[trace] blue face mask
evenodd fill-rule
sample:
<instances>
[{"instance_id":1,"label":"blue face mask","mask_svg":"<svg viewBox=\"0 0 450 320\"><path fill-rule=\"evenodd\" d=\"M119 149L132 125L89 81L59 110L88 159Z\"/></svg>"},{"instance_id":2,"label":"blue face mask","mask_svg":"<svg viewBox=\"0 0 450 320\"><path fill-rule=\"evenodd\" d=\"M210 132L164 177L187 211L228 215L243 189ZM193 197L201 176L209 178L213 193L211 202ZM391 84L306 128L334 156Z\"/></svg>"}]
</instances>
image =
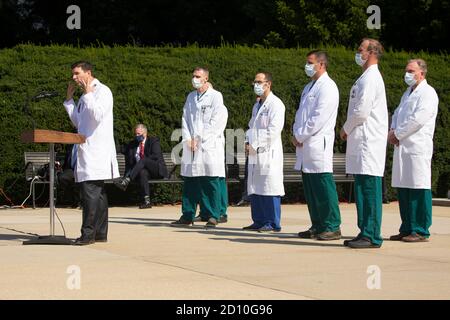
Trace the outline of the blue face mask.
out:
<instances>
[{"instance_id":1,"label":"blue face mask","mask_svg":"<svg viewBox=\"0 0 450 320\"><path fill-rule=\"evenodd\" d=\"M315 69L315 64L306 64L305 67L305 72L308 77L313 77L316 73L317 71Z\"/></svg>"},{"instance_id":2,"label":"blue face mask","mask_svg":"<svg viewBox=\"0 0 450 320\"><path fill-rule=\"evenodd\" d=\"M264 84L260 84L256 83L254 85L254 91L257 96L261 96L263 95L265 90L264 91L263 85L264 87Z\"/></svg>"},{"instance_id":3,"label":"blue face mask","mask_svg":"<svg viewBox=\"0 0 450 320\"><path fill-rule=\"evenodd\" d=\"M404 76L404 80L407 85L410 86L414 86L417 82L417 80L415 78L415 74L413 73L406 72Z\"/></svg>"},{"instance_id":4,"label":"blue face mask","mask_svg":"<svg viewBox=\"0 0 450 320\"><path fill-rule=\"evenodd\" d=\"M142 142L143 140L144 142L144 136L142 135L137 135L135 138L138 143Z\"/></svg>"}]
</instances>

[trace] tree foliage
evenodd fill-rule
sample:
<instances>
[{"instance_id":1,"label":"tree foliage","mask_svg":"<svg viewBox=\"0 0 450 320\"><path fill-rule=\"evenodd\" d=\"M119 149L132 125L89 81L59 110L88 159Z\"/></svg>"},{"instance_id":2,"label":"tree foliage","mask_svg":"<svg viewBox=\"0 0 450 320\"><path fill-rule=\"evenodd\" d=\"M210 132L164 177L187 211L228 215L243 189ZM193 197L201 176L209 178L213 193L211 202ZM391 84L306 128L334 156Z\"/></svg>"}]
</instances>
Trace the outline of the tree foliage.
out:
<instances>
[{"instance_id":1,"label":"tree foliage","mask_svg":"<svg viewBox=\"0 0 450 320\"><path fill-rule=\"evenodd\" d=\"M282 49L251 48L247 46L223 46L216 48L193 46L178 48L170 46L160 47L106 46L81 48L55 45L49 46L19 45L13 48L0 50L0 159L0 187L7 188L17 177L19 182L10 190L15 201L22 201L28 192L23 171L23 151L46 151L47 146L38 144L22 144L19 139L21 132L32 127L32 122L22 109L27 98L43 90L57 90L61 98L44 99L30 104L30 109L38 128L65 131L72 131L72 126L62 105L70 73L70 64L81 59L89 60L94 64L96 77L111 88L114 96L114 132L117 149L133 137L133 126L137 123L145 123L149 128L150 134L160 136L163 152L170 152L179 141L171 141L170 137L174 129L180 128L182 111L186 95L193 89L190 82L192 69L200 64L210 68L210 79L216 89L222 92L229 114L227 129L246 129L255 97L250 84L258 71L265 70L271 72L274 78L273 89L286 105L286 120L282 138L285 152L295 152L290 142L291 130L301 91L308 81L303 69L308 48ZM393 113L406 87L403 81L404 68L409 58L420 57L425 59L429 64L428 81L437 91L440 101L436 128L433 164L433 193L443 196L450 186L450 150L447 145L450 140L450 92L447 87L450 82L449 59L447 55L422 53L418 55L402 52L387 52L379 64L386 85L389 113ZM354 62L354 51L339 47L329 47L329 73L339 87L340 100L336 131L338 133L346 118L349 90L362 71ZM170 189L158 186L155 200L165 202L171 200ZM295 200L301 196L299 186L294 184L287 191L287 200ZM393 148L389 148L389 155L386 168L387 182L389 184ZM336 139L335 152L345 152L345 145L340 139ZM123 193L115 198L125 197Z\"/></svg>"},{"instance_id":2,"label":"tree foliage","mask_svg":"<svg viewBox=\"0 0 450 320\"><path fill-rule=\"evenodd\" d=\"M195 44L210 46L219 46L223 43L229 43L282 48L308 47L322 45L340 45L353 49L363 37L369 36L379 38L386 46L397 50L447 52L450 47L450 0L312 0L194 0L190 1L178 0L101 0L97 1L83 0L0 0L0 47L11 47L20 43L31 42L37 44L69 44L77 46L127 44L149 46L170 44L175 46ZM81 30L69 30L65 24L69 16L66 12L67 7L74 4L81 8ZM369 30L366 23L369 16L367 9L369 5L378 5L381 10L381 30Z\"/></svg>"}]
</instances>

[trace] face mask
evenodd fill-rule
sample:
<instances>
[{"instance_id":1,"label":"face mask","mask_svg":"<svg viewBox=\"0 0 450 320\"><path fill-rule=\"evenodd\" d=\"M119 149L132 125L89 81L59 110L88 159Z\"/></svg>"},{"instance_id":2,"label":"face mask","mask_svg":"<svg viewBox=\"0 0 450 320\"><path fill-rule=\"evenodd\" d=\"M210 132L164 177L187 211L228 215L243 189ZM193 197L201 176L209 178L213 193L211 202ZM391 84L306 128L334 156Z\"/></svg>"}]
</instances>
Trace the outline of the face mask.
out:
<instances>
[{"instance_id":1,"label":"face mask","mask_svg":"<svg viewBox=\"0 0 450 320\"><path fill-rule=\"evenodd\" d=\"M306 64L305 67L305 72L308 77L313 77L316 73L317 72L314 68L315 64Z\"/></svg>"},{"instance_id":2,"label":"face mask","mask_svg":"<svg viewBox=\"0 0 450 320\"><path fill-rule=\"evenodd\" d=\"M143 135L139 135L135 137L136 141L139 143L143 141L144 140L144 136Z\"/></svg>"},{"instance_id":3,"label":"face mask","mask_svg":"<svg viewBox=\"0 0 450 320\"><path fill-rule=\"evenodd\" d=\"M406 72L404 78L405 83L409 86L412 86L416 84L417 80L415 78L415 74L413 73Z\"/></svg>"},{"instance_id":4,"label":"face mask","mask_svg":"<svg viewBox=\"0 0 450 320\"><path fill-rule=\"evenodd\" d=\"M203 85L202 81L201 80L196 78L192 78L192 84L195 89L200 89Z\"/></svg>"},{"instance_id":5,"label":"face mask","mask_svg":"<svg viewBox=\"0 0 450 320\"><path fill-rule=\"evenodd\" d=\"M257 96L262 96L264 93L263 84L259 84L255 83L254 86L254 91Z\"/></svg>"},{"instance_id":6,"label":"face mask","mask_svg":"<svg viewBox=\"0 0 450 320\"><path fill-rule=\"evenodd\" d=\"M362 67L363 66L364 66L367 61L362 59L362 55L360 53L356 53L355 56L355 61L358 65Z\"/></svg>"}]
</instances>

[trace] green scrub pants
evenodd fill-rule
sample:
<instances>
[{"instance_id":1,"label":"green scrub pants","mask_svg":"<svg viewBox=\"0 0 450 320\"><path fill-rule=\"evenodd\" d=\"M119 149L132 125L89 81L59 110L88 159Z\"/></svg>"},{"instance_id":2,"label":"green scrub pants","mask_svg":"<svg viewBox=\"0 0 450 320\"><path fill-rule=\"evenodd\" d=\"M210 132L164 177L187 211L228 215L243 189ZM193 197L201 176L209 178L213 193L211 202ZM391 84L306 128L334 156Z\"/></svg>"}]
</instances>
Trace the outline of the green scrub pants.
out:
<instances>
[{"instance_id":1,"label":"green scrub pants","mask_svg":"<svg viewBox=\"0 0 450 320\"><path fill-rule=\"evenodd\" d=\"M432 223L432 194L430 189L420 189L398 188L397 191L398 196L400 213L402 222L400 229L400 233L408 234L415 233L427 238L430 236L429 229Z\"/></svg>"},{"instance_id":2,"label":"green scrub pants","mask_svg":"<svg viewBox=\"0 0 450 320\"><path fill-rule=\"evenodd\" d=\"M302 172L302 177L305 195L312 224L312 228L316 233L329 232L334 232L340 229L341 220L337 193L335 184L332 173L306 173Z\"/></svg>"},{"instance_id":3,"label":"green scrub pants","mask_svg":"<svg viewBox=\"0 0 450 320\"><path fill-rule=\"evenodd\" d=\"M197 205L200 205L200 207L205 216L219 219L222 205L222 198L221 191L222 189L219 177L200 176L202 177L183 177L184 182L183 186L182 201L182 210L183 218L188 221L193 221L196 213Z\"/></svg>"},{"instance_id":4,"label":"green scrub pants","mask_svg":"<svg viewBox=\"0 0 450 320\"><path fill-rule=\"evenodd\" d=\"M219 177L220 189L221 200L220 203L220 217L224 217L227 218L228 198L228 194L226 180L224 177ZM200 205L200 216L204 219L209 219L210 216L205 213L205 209L204 211L201 204Z\"/></svg>"},{"instance_id":5,"label":"green scrub pants","mask_svg":"<svg viewBox=\"0 0 450 320\"><path fill-rule=\"evenodd\" d=\"M355 181L354 190L357 210L358 222L358 226L360 230L358 237L360 238L364 237L369 239L374 244L381 245L383 241L381 234L382 210L382 177L376 176L354 174Z\"/></svg>"}]
</instances>

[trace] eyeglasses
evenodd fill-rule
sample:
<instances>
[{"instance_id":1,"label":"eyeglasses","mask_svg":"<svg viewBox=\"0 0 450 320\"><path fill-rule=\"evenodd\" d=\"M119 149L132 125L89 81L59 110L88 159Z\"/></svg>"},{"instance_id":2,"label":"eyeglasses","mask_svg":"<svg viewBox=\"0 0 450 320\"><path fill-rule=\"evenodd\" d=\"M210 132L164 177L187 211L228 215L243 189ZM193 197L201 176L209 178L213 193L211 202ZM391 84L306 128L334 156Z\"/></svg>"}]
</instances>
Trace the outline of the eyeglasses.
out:
<instances>
[{"instance_id":1,"label":"eyeglasses","mask_svg":"<svg viewBox=\"0 0 450 320\"><path fill-rule=\"evenodd\" d=\"M252 85L258 84L259 85L263 84L264 83L269 81L255 81L251 83L253 84Z\"/></svg>"}]
</instances>

